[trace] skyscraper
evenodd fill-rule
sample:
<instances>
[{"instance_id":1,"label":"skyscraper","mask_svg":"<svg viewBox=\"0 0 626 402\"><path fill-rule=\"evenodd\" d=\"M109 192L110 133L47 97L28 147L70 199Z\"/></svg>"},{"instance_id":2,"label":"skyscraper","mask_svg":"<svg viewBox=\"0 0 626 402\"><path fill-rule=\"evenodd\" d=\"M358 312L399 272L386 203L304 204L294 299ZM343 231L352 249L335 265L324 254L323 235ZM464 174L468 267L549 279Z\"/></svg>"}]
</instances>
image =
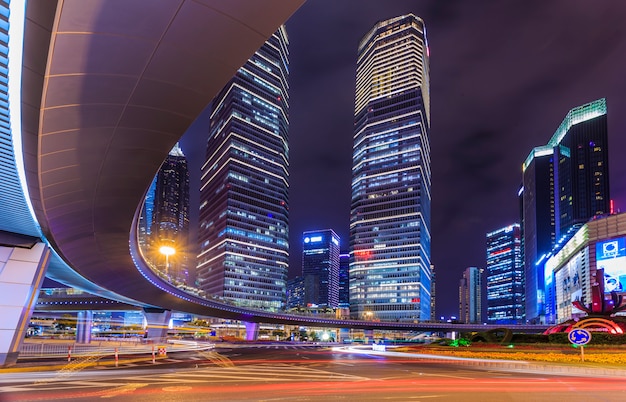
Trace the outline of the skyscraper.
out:
<instances>
[{"instance_id":1,"label":"skyscraper","mask_svg":"<svg viewBox=\"0 0 626 402\"><path fill-rule=\"evenodd\" d=\"M605 99L599 99L570 110L549 141L547 145L533 149L523 165L523 211L522 220L524 240L525 304L526 320L530 322L545 322L545 280L544 267L542 263L555 245L574 233L576 228L585 223L592 217L610 213L607 112Z\"/></svg>"},{"instance_id":2,"label":"skyscraper","mask_svg":"<svg viewBox=\"0 0 626 402\"><path fill-rule=\"evenodd\" d=\"M523 265L521 251L520 225L516 223L486 234L487 249L486 256L487 282L486 286L487 298L487 322L491 324L520 324L524 322L524 298Z\"/></svg>"},{"instance_id":3,"label":"skyscraper","mask_svg":"<svg viewBox=\"0 0 626 402\"><path fill-rule=\"evenodd\" d=\"M357 61L350 231L350 309L353 318L373 317L380 320L416 321L430 319L430 220L431 181L429 135L429 56L424 22L414 15L409 14L379 22L365 35L359 44Z\"/></svg>"},{"instance_id":4,"label":"skyscraper","mask_svg":"<svg viewBox=\"0 0 626 402\"><path fill-rule=\"evenodd\" d=\"M304 299L305 290L304 277L299 276L292 279L287 280L286 291L286 308L287 310L306 306Z\"/></svg>"},{"instance_id":5,"label":"skyscraper","mask_svg":"<svg viewBox=\"0 0 626 402\"><path fill-rule=\"evenodd\" d=\"M480 323L482 319L482 279L481 277L483 270L476 267L467 267L463 273L459 285L459 321L462 323Z\"/></svg>"},{"instance_id":6,"label":"skyscraper","mask_svg":"<svg viewBox=\"0 0 626 402\"><path fill-rule=\"evenodd\" d=\"M190 269L190 261L189 254L193 251L190 247L189 238L189 175L187 159L177 143L172 149L160 168L146 195L139 226L139 239L146 259L150 261L171 280L180 284L191 285L194 276ZM162 253L162 247L170 252L166 255Z\"/></svg>"},{"instance_id":7,"label":"skyscraper","mask_svg":"<svg viewBox=\"0 0 626 402\"><path fill-rule=\"evenodd\" d=\"M523 167L523 186L521 192L522 205L521 230L523 237L523 253L525 293L524 297L525 303L524 312L526 321L538 321L545 308L545 295L543 285L545 281L543 268L536 266L542 255L548 254L555 243L556 229L554 178L554 152L551 146L547 145L542 147L537 147L532 150Z\"/></svg>"},{"instance_id":8,"label":"skyscraper","mask_svg":"<svg viewBox=\"0 0 626 402\"><path fill-rule=\"evenodd\" d=\"M149 247L150 236L152 232L152 225L154 206L154 199L156 187L156 176L155 176L146 194L138 224L138 238L141 249L146 251Z\"/></svg>"},{"instance_id":9,"label":"skyscraper","mask_svg":"<svg viewBox=\"0 0 626 402\"><path fill-rule=\"evenodd\" d=\"M430 293L431 291L430 314L431 314L430 319L431 323L436 321L436 274L435 265L431 265L431 286Z\"/></svg>"},{"instance_id":10,"label":"skyscraper","mask_svg":"<svg viewBox=\"0 0 626 402\"><path fill-rule=\"evenodd\" d=\"M288 263L288 216L289 158L288 132L289 122L288 66L289 61L287 32L283 26L247 61L213 101L206 160L202 168L199 239L200 247L197 270L200 287L210 294L222 296L243 306L274 310L284 306Z\"/></svg>"},{"instance_id":11,"label":"skyscraper","mask_svg":"<svg viewBox=\"0 0 626 402\"><path fill-rule=\"evenodd\" d=\"M303 232L302 275L304 279L305 287L305 304L309 304L334 308L338 307L339 301L339 269L340 239L333 230L329 230L311 231Z\"/></svg>"},{"instance_id":12,"label":"skyscraper","mask_svg":"<svg viewBox=\"0 0 626 402\"><path fill-rule=\"evenodd\" d=\"M601 99L571 110L555 133L550 142L554 144L556 181L555 188L559 194L556 213L558 217L557 239L565 235L572 226L586 224L591 217L610 213L609 171L608 150L608 131L605 99Z\"/></svg>"},{"instance_id":13,"label":"skyscraper","mask_svg":"<svg viewBox=\"0 0 626 402\"><path fill-rule=\"evenodd\" d=\"M349 309L349 259L350 255L349 252L341 252L339 256L339 308Z\"/></svg>"}]
</instances>

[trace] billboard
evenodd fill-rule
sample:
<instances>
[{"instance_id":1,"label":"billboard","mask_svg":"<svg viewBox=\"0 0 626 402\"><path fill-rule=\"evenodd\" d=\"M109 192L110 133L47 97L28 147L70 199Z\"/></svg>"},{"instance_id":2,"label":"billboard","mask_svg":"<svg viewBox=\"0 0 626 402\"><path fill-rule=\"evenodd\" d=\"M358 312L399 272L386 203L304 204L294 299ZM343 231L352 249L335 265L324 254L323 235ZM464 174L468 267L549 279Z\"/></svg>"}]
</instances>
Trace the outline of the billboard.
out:
<instances>
[{"instance_id":1,"label":"billboard","mask_svg":"<svg viewBox=\"0 0 626 402\"><path fill-rule=\"evenodd\" d=\"M604 269L605 292L610 293L611 291L622 292L626 292L626 238L622 237L596 243L596 260L598 269Z\"/></svg>"}]
</instances>

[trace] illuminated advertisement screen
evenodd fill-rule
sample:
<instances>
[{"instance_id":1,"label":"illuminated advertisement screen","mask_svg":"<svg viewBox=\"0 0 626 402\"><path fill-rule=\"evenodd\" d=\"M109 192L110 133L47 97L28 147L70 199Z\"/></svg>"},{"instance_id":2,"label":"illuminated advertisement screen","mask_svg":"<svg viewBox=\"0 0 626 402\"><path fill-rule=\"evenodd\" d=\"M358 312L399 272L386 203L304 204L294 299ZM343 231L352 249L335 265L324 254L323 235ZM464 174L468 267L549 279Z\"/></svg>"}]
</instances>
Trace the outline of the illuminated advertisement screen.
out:
<instances>
[{"instance_id":1,"label":"illuminated advertisement screen","mask_svg":"<svg viewBox=\"0 0 626 402\"><path fill-rule=\"evenodd\" d=\"M598 269L603 268L605 281L605 292L608 293L612 291L621 292L626 292L626 238L618 238L596 243L596 257Z\"/></svg>"}]
</instances>

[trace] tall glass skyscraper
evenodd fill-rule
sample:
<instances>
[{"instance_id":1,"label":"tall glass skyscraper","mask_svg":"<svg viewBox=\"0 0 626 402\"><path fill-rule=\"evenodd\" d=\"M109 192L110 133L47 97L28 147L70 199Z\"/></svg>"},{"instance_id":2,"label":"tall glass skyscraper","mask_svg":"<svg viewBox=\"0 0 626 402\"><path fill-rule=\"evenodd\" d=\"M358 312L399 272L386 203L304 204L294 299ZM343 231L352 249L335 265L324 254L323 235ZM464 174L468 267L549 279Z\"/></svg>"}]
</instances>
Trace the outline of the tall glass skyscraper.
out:
<instances>
[{"instance_id":1,"label":"tall glass skyscraper","mask_svg":"<svg viewBox=\"0 0 626 402\"><path fill-rule=\"evenodd\" d=\"M190 267L190 254L192 250L189 243L189 175L187 159L177 143L161 166L146 195L138 227L139 231L139 241L146 259L152 262L155 267L177 283L187 285L192 285L194 274ZM164 246L169 247L173 254L166 256L158 251Z\"/></svg>"},{"instance_id":2,"label":"tall glass skyscraper","mask_svg":"<svg viewBox=\"0 0 626 402\"><path fill-rule=\"evenodd\" d=\"M190 286L189 257L190 248L189 241L189 176L187 160L180 147L176 144L160 168L156 178L154 198L154 207L152 215L152 236L158 239L157 249L164 245L171 247L176 251L165 259L161 254L162 265L166 265L165 270L170 277Z\"/></svg>"},{"instance_id":3,"label":"tall glass skyscraper","mask_svg":"<svg viewBox=\"0 0 626 402\"><path fill-rule=\"evenodd\" d=\"M308 231L303 233L302 274L304 279L305 287L305 304L312 304L334 308L338 307L339 301L339 273L340 239L332 229L316 231Z\"/></svg>"},{"instance_id":4,"label":"tall glass skyscraper","mask_svg":"<svg viewBox=\"0 0 626 402\"><path fill-rule=\"evenodd\" d=\"M523 167L523 186L521 192L522 205L521 228L522 234L525 293L524 298L525 303L524 316L527 321L538 321L545 309L545 295L543 286L545 281L543 268L536 265L542 256L548 254L555 243L556 229L554 178L554 149L548 145L541 147L537 147L532 150Z\"/></svg>"},{"instance_id":5,"label":"tall glass skyscraper","mask_svg":"<svg viewBox=\"0 0 626 402\"><path fill-rule=\"evenodd\" d=\"M349 308L349 264L350 256L349 252L341 252L339 256L339 308Z\"/></svg>"},{"instance_id":6,"label":"tall glass skyscraper","mask_svg":"<svg viewBox=\"0 0 626 402\"><path fill-rule=\"evenodd\" d=\"M459 322L467 324L472 323L480 323L482 319L482 276L483 270L476 267L469 267L465 269L459 282Z\"/></svg>"},{"instance_id":7,"label":"tall glass skyscraper","mask_svg":"<svg viewBox=\"0 0 626 402\"><path fill-rule=\"evenodd\" d=\"M367 33L359 44L357 61L350 231L350 308L352 318L360 318L411 322L430 319L430 251L431 235L430 231L431 181L429 136L429 55L424 22L414 15L408 14L380 22Z\"/></svg>"},{"instance_id":8,"label":"tall glass skyscraper","mask_svg":"<svg viewBox=\"0 0 626 402\"><path fill-rule=\"evenodd\" d=\"M524 253L526 320L530 322L545 322L545 275L543 262L555 245L563 242L574 233L576 228L585 223L592 217L610 213L607 111L605 98L571 109L557 129L547 145L533 149L523 165L523 213L522 217Z\"/></svg>"},{"instance_id":9,"label":"tall glass skyscraper","mask_svg":"<svg viewBox=\"0 0 626 402\"><path fill-rule=\"evenodd\" d=\"M288 66L289 61L287 32L283 26L249 59L213 101L206 160L202 168L199 239L200 243L197 271L200 288L211 294L221 296L246 307L275 310L284 307L288 264L288 216L289 158L288 134L289 120Z\"/></svg>"},{"instance_id":10,"label":"tall glass skyscraper","mask_svg":"<svg viewBox=\"0 0 626 402\"><path fill-rule=\"evenodd\" d=\"M524 322L524 277L521 247L520 225L516 223L486 234L487 250L486 254L487 284L486 288L487 294L487 323L492 324L520 324Z\"/></svg>"}]
</instances>

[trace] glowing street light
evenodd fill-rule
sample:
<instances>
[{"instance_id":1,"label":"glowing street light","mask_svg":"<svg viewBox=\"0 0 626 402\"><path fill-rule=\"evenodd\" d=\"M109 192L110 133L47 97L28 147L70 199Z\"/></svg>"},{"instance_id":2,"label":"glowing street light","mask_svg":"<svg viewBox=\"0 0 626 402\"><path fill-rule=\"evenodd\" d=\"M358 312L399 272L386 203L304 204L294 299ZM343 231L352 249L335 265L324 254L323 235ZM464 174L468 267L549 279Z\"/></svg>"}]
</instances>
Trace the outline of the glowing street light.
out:
<instances>
[{"instance_id":1,"label":"glowing street light","mask_svg":"<svg viewBox=\"0 0 626 402\"><path fill-rule=\"evenodd\" d=\"M169 256L174 255L176 251L174 247L164 245L159 248L159 252L164 255L165 255L166 263L165 269L165 273L169 278Z\"/></svg>"}]
</instances>

